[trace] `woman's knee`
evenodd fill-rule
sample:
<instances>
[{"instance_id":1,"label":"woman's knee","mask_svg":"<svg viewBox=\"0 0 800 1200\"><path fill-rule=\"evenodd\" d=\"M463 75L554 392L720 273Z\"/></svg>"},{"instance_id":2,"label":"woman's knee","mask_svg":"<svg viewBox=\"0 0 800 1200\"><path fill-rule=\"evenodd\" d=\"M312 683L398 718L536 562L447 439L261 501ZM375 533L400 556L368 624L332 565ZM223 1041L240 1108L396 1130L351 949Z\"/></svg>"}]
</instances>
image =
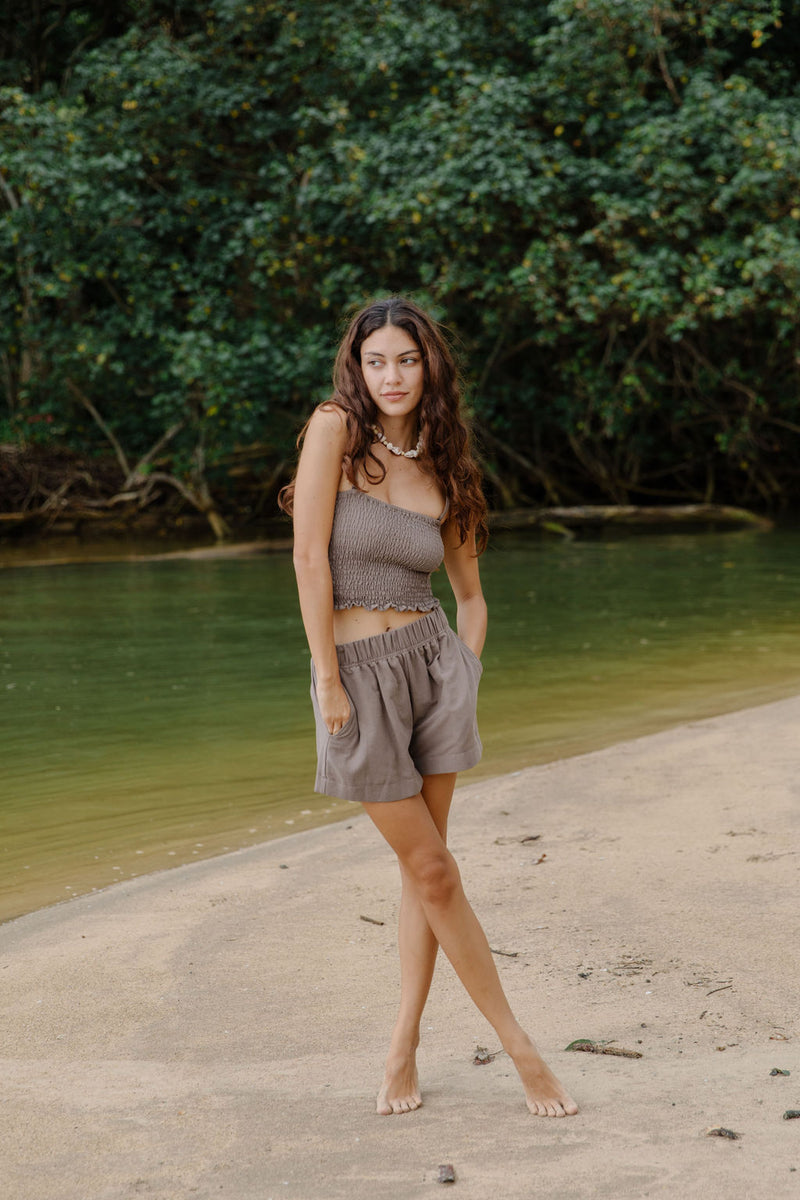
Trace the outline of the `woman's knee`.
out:
<instances>
[{"instance_id":1,"label":"woman's knee","mask_svg":"<svg viewBox=\"0 0 800 1200\"><path fill-rule=\"evenodd\" d=\"M403 865L406 874L423 902L438 906L447 905L460 885L460 876L455 860L445 847L435 852L415 855Z\"/></svg>"}]
</instances>

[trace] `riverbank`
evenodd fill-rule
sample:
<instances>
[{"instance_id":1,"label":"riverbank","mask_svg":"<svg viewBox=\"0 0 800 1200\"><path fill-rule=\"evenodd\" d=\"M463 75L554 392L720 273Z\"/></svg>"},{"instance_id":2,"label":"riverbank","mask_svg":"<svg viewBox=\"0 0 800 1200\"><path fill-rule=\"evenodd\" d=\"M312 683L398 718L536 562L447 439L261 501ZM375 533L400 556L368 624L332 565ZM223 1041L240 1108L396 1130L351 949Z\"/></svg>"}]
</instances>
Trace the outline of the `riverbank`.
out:
<instances>
[{"instance_id":1,"label":"riverbank","mask_svg":"<svg viewBox=\"0 0 800 1200\"><path fill-rule=\"evenodd\" d=\"M63 566L115 563L199 562L289 552L293 544L287 522L272 522L264 535L235 538L225 542L209 542L194 523L182 537L163 529L147 538L127 529L127 535L84 539L65 539L64 535L17 543L0 540L0 570L18 566ZM747 529L751 532L769 533L776 523L770 517L720 504L675 504L653 508L631 505L584 505L569 509L519 509L488 513L489 532L495 534L524 529L531 535L542 534L571 539L578 533L623 535L632 533L719 532L723 529ZM173 545L169 550L163 550L163 545Z\"/></svg>"},{"instance_id":2,"label":"riverbank","mask_svg":"<svg viewBox=\"0 0 800 1200\"><path fill-rule=\"evenodd\" d=\"M161 527L148 516L145 521L104 530L95 527L68 534L56 531L29 538L2 538L2 516L0 512L0 569L84 565L117 562L201 561L240 558L291 551L293 543L289 518L272 519L259 526L245 525L225 542L212 539L206 522L190 517ZM524 530L530 537L547 536L570 539L577 535L616 537L635 534L744 530L767 533L776 527L771 516L721 504L661 505L657 506L584 505L567 508L533 508L492 511L487 516L490 534Z\"/></svg>"},{"instance_id":3,"label":"riverbank","mask_svg":"<svg viewBox=\"0 0 800 1200\"><path fill-rule=\"evenodd\" d=\"M447 963L440 964L424 1023L421 1071L426 1104L416 1115L379 1119L371 1110L396 992L395 934L397 883L391 857L363 816L212 860L140 879L27 916L0 929L5 1000L1 1172L16 1200L122 1200L126 1197L322 1200L413 1200L436 1192L438 1165L452 1162L461 1200L538 1195L587 1198L700 1197L711 1200L796 1196L800 1169L800 1122L781 1119L800 1104L796 992L797 798L796 746L800 696L459 789L450 837L470 896L484 923L511 1001L583 1108L579 1118L554 1123L529 1117L507 1060L473 1066L476 1044L495 1050L493 1033L468 1002ZM565 1052L577 1037L609 1042L642 1058ZM704 1135L719 1125L740 1134L738 1141Z\"/></svg>"}]
</instances>

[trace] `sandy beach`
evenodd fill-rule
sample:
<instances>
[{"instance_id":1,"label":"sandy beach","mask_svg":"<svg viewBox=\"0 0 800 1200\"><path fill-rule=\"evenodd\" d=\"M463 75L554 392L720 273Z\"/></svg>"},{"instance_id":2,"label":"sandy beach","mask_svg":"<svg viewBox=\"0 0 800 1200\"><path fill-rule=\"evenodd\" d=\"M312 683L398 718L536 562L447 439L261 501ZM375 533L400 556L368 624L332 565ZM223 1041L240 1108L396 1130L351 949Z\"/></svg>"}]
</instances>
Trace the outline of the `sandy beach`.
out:
<instances>
[{"instance_id":1,"label":"sandy beach","mask_svg":"<svg viewBox=\"0 0 800 1200\"><path fill-rule=\"evenodd\" d=\"M798 878L800 863L800 696L458 789L450 837L470 897L485 927L513 1007L582 1106L581 1116L559 1121L529 1117L512 1066L502 1054L486 1065L473 1065L477 1045L496 1051L494 1033L471 1005L446 961L441 958L424 1024L420 1064L425 1104L418 1113L384 1119L373 1112L396 996L397 873L391 855L356 805L348 821L141 879L29 915L0 928L3 1028L0 1175L7 1200L279 1200L409 1200L448 1192L462 1199L669 1197L738 1200L800 1196L800 1122L782 1116L800 1108ZM566 1051L580 1037L641 1054L639 1058ZM437 1183L439 1165L453 1164L455 1184ZM739 1139L705 1135L714 1126L733 1130Z\"/></svg>"}]
</instances>

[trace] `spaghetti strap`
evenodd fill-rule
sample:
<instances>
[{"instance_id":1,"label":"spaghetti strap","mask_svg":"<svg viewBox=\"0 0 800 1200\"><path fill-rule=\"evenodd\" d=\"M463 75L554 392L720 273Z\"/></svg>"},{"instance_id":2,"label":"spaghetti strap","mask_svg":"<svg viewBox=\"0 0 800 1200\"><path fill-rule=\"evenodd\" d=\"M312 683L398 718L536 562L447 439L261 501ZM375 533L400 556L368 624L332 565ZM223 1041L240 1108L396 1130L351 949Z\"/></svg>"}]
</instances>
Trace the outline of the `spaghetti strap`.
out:
<instances>
[{"instance_id":1,"label":"spaghetti strap","mask_svg":"<svg viewBox=\"0 0 800 1200\"><path fill-rule=\"evenodd\" d=\"M449 496L447 496L445 502L444 508L441 514L437 519L437 522L440 526L444 521L449 513L450 505Z\"/></svg>"}]
</instances>

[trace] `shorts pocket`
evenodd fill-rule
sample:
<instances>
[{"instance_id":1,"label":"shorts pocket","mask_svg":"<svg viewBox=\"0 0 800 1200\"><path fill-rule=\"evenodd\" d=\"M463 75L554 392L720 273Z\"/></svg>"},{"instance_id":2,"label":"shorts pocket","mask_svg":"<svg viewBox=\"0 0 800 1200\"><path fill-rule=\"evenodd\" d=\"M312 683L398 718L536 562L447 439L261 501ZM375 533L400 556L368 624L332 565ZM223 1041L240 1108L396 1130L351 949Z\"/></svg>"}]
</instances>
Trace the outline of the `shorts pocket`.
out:
<instances>
[{"instance_id":1,"label":"shorts pocket","mask_svg":"<svg viewBox=\"0 0 800 1200\"><path fill-rule=\"evenodd\" d=\"M348 700L350 711L347 721L337 733L331 734L323 720L318 701L316 686L316 672L312 659L311 666L311 679L310 694L317 727L318 739L318 751L320 747L320 739L337 740L346 736L356 724L356 709L351 694L342 681L342 686Z\"/></svg>"},{"instance_id":2,"label":"shorts pocket","mask_svg":"<svg viewBox=\"0 0 800 1200\"><path fill-rule=\"evenodd\" d=\"M318 764L324 777L328 782L328 787L333 787L333 794L341 794L342 787L346 786L351 774L352 757L358 753L359 735L357 711L350 692L344 687L350 706L350 714L346 722L338 732L331 734L324 726L323 744L318 755Z\"/></svg>"},{"instance_id":3,"label":"shorts pocket","mask_svg":"<svg viewBox=\"0 0 800 1200\"><path fill-rule=\"evenodd\" d=\"M456 640L460 646L467 660L478 668L479 676L483 673L484 666L481 660L467 644L458 635L454 633Z\"/></svg>"}]
</instances>

